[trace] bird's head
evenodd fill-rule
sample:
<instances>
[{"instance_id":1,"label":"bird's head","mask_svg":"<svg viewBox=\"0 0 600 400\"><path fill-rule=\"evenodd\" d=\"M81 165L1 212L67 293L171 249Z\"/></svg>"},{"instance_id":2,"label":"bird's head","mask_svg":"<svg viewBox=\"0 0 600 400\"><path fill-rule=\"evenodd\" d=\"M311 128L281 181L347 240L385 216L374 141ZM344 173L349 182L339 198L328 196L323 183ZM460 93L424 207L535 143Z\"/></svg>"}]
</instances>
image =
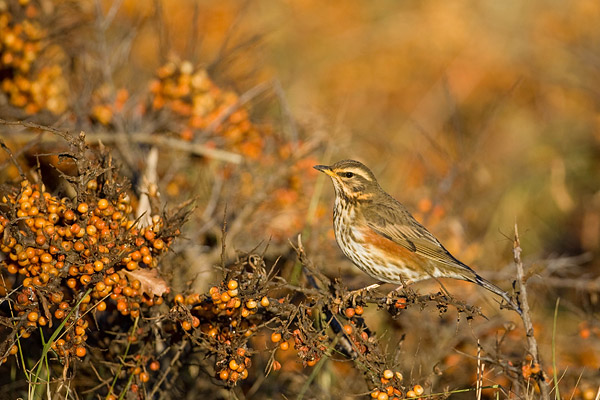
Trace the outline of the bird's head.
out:
<instances>
[{"instance_id":1,"label":"bird's head","mask_svg":"<svg viewBox=\"0 0 600 400\"><path fill-rule=\"evenodd\" d=\"M368 200L380 189L373 173L363 164L357 161L351 160L343 160L329 166L323 165L316 165L314 168L326 174L331 178L335 190L336 196L342 196L348 200L356 201L359 200Z\"/></svg>"}]
</instances>

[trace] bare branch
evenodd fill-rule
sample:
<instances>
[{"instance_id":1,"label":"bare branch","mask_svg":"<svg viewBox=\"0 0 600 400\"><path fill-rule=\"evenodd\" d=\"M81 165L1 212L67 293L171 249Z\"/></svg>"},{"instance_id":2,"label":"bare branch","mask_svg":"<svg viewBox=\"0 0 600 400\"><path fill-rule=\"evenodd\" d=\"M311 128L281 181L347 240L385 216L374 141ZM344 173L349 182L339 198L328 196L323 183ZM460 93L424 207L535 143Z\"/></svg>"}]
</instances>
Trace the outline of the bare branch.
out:
<instances>
[{"instance_id":1,"label":"bare branch","mask_svg":"<svg viewBox=\"0 0 600 400\"><path fill-rule=\"evenodd\" d=\"M538 345L534 333L533 324L531 318L527 295L527 289L521 257L521 250L517 224L515 222L514 243L513 256L517 271L518 297L522 310L521 316L526 332L528 350L532 357L535 364L542 365L538 352ZM543 368L540 368L540 373L535 375L540 391L543 400L548 400L550 389L546 379L546 375Z\"/></svg>"}]
</instances>

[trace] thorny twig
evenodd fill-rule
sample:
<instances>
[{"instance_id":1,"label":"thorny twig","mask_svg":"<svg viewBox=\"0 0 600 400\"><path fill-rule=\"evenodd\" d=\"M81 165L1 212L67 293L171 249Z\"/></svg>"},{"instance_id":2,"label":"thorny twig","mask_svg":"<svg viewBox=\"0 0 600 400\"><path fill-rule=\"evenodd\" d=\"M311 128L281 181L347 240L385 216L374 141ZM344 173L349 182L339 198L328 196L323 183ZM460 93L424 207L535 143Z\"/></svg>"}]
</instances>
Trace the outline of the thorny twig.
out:
<instances>
[{"instance_id":1,"label":"thorny twig","mask_svg":"<svg viewBox=\"0 0 600 400\"><path fill-rule=\"evenodd\" d=\"M527 289L524 277L523 264L521 258L521 250L517 224L515 222L514 247L513 252L517 273L518 290L519 294L518 297L521 304L522 312L521 316L526 332L528 350L532 357L535 364L541 365L541 361L539 357L537 341L534 334L533 324L531 318L527 295ZM535 375L540 389L541 396L543 400L548 400L550 388L546 380L546 376L542 367L540 373Z\"/></svg>"},{"instance_id":2,"label":"thorny twig","mask_svg":"<svg viewBox=\"0 0 600 400\"><path fill-rule=\"evenodd\" d=\"M224 150L212 148L200 143L192 143L172 137L167 136L166 132L160 133L130 132L121 134L117 133L95 133L86 133L86 139L88 143L91 142L114 143L125 139L133 143L150 145L164 147L198 156L202 156L229 163L238 164L242 162L243 157L239 154ZM0 125L19 126L41 130L57 134L71 143L75 136L64 131L46 126L24 121L9 121L0 119ZM39 134L23 132L19 132L18 140L30 141L40 136ZM41 141L45 141L49 139L42 138Z\"/></svg>"}]
</instances>

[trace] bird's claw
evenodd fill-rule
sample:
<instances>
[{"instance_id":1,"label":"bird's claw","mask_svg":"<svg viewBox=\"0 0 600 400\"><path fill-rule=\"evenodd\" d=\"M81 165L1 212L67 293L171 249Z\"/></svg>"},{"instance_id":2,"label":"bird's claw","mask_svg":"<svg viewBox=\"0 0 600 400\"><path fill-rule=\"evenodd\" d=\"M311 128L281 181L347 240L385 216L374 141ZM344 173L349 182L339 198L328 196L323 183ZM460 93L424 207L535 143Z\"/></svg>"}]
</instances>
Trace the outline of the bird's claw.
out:
<instances>
[{"instance_id":1,"label":"bird's claw","mask_svg":"<svg viewBox=\"0 0 600 400\"><path fill-rule=\"evenodd\" d=\"M409 281L400 285L388 293L386 296L385 304L388 306L393 304L394 300L394 296L399 294L399 291L407 287L411 282Z\"/></svg>"},{"instance_id":2,"label":"bird's claw","mask_svg":"<svg viewBox=\"0 0 600 400\"><path fill-rule=\"evenodd\" d=\"M354 290L348 293L342 298L344 303L346 303L350 298L351 300L351 306L354 307L356 306L356 298L363 295L371 290L375 289L381 285L379 284L374 284L360 289Z\"/></svg>"}]
</instances>

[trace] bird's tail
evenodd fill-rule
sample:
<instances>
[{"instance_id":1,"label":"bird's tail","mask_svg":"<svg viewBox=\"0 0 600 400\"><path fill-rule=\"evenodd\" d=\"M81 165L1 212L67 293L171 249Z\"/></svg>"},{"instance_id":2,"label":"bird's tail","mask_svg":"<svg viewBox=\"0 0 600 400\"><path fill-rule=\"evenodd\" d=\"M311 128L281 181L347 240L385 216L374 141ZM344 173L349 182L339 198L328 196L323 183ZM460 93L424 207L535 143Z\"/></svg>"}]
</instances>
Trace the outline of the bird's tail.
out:
<instances>
[{"instance_id":1,"label":"bird's tail","mask_svg":"<svg viewBox=\"0 0 600 400\"><path fill-rule=\"evenodd\" d=\"M468 280L479 285L496 294L506 301L509 306L515 311L522 315L522 311L519 305L513 301L513 299L504 291L498 287L477 274L475 274L474 278Z\"/></svg>"}]
</instances>

